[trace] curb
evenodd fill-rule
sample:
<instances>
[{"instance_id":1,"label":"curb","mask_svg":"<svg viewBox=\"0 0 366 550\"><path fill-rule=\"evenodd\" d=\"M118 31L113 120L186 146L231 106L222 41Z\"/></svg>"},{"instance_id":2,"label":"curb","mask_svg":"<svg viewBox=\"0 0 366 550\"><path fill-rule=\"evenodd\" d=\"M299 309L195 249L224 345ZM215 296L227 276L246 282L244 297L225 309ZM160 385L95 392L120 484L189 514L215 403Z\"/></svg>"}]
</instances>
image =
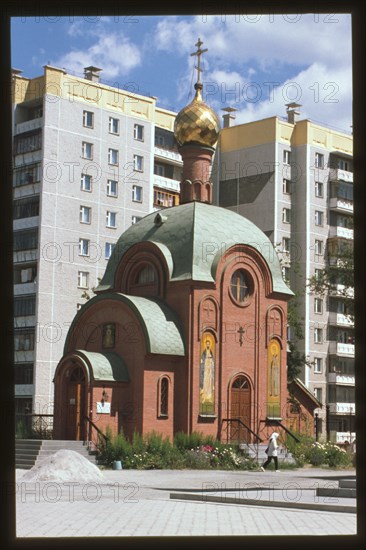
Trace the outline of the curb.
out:
<instances>
[{"instance_id":1,"label":"curb","mask_svg":"<svg viewBox=\"0 0 366 550\"><path fill-rule=\"evenodd\" d=\"M338 505L314 503L261 500L248 499L228 496L224 495L218 496L203 495L184 493L170 493L170 499L184 500L219 503L226 504L238 504L250 506L259 506L301 509L347 513L357 513L357 507L353 505Z\"/></svg>"}]
</instances>

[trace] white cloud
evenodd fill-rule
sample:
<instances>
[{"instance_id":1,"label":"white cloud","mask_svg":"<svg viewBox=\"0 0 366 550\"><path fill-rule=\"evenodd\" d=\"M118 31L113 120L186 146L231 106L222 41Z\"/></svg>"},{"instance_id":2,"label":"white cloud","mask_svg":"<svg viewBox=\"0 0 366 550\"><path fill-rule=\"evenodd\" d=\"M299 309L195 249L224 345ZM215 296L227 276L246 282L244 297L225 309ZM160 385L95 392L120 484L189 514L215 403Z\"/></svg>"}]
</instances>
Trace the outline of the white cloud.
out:
<instances>
[{"instance_id":1,"label":"white cloud","mask_svg":"<svg viewBox=\"0 0 366 550\"><path fill-rule=\"evenodd\" d=\"M187 58L199 36L209 51L204 58L205 73L204 80L218 84L217 93L208 98L210 104L218 110L229 105L238 107L237 122L285 114L285 104L299 96L298 102L303 104L301 115L346 129L350 127L352 114L352 49L350 16L346 14L297 14L273 16L267 15L257 16L197 16L189 21L168 17L160 21L156 28L155 43L158 50L169 51L174 55ZM192 79L187 73L178 80L178 97L185 82L185 90ZM237 92L238 85L240 89L239 98ZM191 67L191 57L187 66Z\"/></svg>"},{"instance_id":2,"label":"white cloud","mask_svg":"<svg viewBox=\"0 0 366 550\"><path fill-rule=\"evenodd\" d=\"M285 104L294 100L301 105L301 118L309 118L315 122L327 123L339 129L349 131L352 119L352 87L351 72L340 69L330 69L319 63L314 63L310 67L272 89L271 94L268 98L269 87L262 87L263 95L267 93L267 98L263 101L244 101L244 106L236 113L236 123L242 123L277 115L286 116Z\"/></svg>"},{"instance_id":3,"label":"white cloud","mask_svg":"<svg viewBox=\"0 0 366 550\"><path fill-rule=\"evenodd\" d=\"M103 69L102 77L109 78L114 78L127 75L133 68L141 64L141 55L139 49L126 37L121 34L113 33L100 35L98 41L84 50L74 50L69 52L58 59L51 62L56 66L59 66L81 75L84 68L89 65L93 65Z\"/></svg>"}]
</instances>

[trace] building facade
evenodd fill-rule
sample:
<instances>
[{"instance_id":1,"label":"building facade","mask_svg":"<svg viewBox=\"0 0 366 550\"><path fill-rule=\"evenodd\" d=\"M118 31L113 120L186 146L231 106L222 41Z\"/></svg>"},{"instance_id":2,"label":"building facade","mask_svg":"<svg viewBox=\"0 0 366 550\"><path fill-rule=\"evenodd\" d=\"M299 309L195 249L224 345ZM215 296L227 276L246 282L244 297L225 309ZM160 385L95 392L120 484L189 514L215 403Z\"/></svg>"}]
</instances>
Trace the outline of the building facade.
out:
<instances>
[{"instance_id":1,"label":"building facade","mask_svg":"<svg viewBox=\"0 0 366 550\"><path fill-rule=\"evenodd\" d=\"M261 228L275 246L281 260L283 275L296 295L297 315L302 328L303 337L297 341L297 348L308 358L299 377L323 405L318 411L321 435L340 443L354 439L355 391L354 346L354 324L351 305L345 298L342 285L337 285L329 296L311 293L307 285L310 277L320 277L325 266L335 261L339 250L353 242L353 183L352 136L306 120L297 120L299 105L288 105L288 119L275 117L230 127L228 115L224 115L227 123L221 132L215 160L214 197L215 202L248 218ZM289 340L295 337L289 326Z\"/></svg>"},{"instance_id":2,"label":"building facade","mask_svg":"<svg viewBox=\"0 0 366 550\"><path fill-rule=\"evenodd\" d=\"M175 113L159 108L154 97L144 96L104 84L100 79L101 70L95 67L87 67L83 78L74 76L59 68L44 66L44 75L32 79L24 78L19 71L13 71L14 137L13 161L14 173L14 203L15 387L17 416L27 412L44 415L53 413L53 379L55 368L62 354L66 335L76 311L89 299L103 274L114 247L121 233L157 207L161 208L176 200L179 187L175 172L182 161L172 142Z\"/></svg>"}]
</instances>

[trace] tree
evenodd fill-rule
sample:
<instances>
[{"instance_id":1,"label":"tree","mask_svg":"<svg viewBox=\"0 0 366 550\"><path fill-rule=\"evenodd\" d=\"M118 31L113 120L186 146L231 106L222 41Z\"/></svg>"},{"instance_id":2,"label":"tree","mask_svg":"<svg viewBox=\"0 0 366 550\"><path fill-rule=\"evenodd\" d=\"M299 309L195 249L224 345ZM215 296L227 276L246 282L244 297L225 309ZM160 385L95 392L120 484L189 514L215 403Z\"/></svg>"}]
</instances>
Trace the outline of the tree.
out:
<instances>
[{"instance_id":1,"label":"tree","mask_svg":"<svg viewBox=\"0 0 366 550\"><path fill-rule=\"evenodd\" d=\"M288 324L292 331L293 339L288 340L287 367L287 379L288 383L295 379L301 371L304 365L310 365L305 355L297 350L297 341L303 338L302 324L299 318L297 301L298 295L296 295L288 302Z\"/></svg>"},{"instance_id":2,"label":"tree","mask_svg":"<svg viewBox=\"0 0 366 550\"><path fill-rule=\"evenodd\" d=\"M329 239L327 249L327 265L315 275L309 278L307 286L312 293L322 296L326 296L333 294L341 298L345 303L347 310L353 311L353 304L354 300L353 296L354 278L354 257L353 242L349 240L333 239ZM350 317L354 316L351 312Z\"/></svg>"}]
</instances>

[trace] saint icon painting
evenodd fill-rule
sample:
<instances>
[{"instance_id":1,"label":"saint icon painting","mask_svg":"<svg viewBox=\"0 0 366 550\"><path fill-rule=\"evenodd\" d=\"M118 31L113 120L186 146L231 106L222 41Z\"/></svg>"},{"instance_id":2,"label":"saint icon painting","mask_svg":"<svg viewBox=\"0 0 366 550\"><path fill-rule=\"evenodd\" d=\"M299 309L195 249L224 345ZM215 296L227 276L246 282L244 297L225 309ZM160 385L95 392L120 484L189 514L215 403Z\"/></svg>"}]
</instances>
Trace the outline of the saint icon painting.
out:
<instances>
[{"instance_id":1,"label":"saint icon painting","mask_svg":"<svg viewBox=\"0 0 366 550\"><path fill-rule=\"evenodd\" d=\"M201 352L200 375L200 405L199 412L203 415L213 415L215 411L215 350L216 344L214 336L209 332L204 332L201 341Z\"/></svg>"}]
</instances>

